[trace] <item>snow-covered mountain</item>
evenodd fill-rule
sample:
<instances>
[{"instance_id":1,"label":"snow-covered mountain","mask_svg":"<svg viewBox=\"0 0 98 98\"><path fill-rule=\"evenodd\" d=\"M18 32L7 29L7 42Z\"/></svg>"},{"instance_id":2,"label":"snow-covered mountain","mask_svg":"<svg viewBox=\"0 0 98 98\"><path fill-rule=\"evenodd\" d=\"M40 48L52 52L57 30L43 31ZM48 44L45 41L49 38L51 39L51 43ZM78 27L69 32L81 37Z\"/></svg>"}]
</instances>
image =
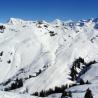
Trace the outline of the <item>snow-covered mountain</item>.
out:
<instances>
[{"instance_id":1,"label":"snow-covered mountain","mask_svg":"<svg viewBox=\"0 0 98 98\"><path fill-rule=\"evenodd\" d=\"M56 19L55 21L48 23L50 22L42 21L26 21L19 19L11 18L8 22L4 24L0 23L0 88L1 92L0 93L0 97L4 96L4 98L9 98L5 96L11 95L15 97L12 95L21 96L17 98L22 98L22 96L27 96L26 98L38 98L34 96L31 95L36 92L47 91L50 89L55 89L55 87L60 87L65 85L69 85L78 84L78 87L77 85L73 87L68 88L67 91L71 90L74 97L73 98L79 97L77 98L84 98L78 95L82 95L84 96L85 91L89 86L94 92L94 98L98 98L96 91L97 93L98 78L97 73L98 65L97 60L98 62L98 18L94 19L82 20L76 22L69 20L71 21L63 21ZM77 73L74 80L72 79L72 75L70 75L73 67L74 63L77 59L79 62L78 61L79 67L75 66L75 71L77 71ZM85 81L89 80L91 84L87 84L80 86L79 84L79 80L82 79ZM52 95L47 96L50 98L60 98L61 94L56 94ZM87 69L84 74L84 70L86 69L87 67ZM80 62L81 60L85 62ZM26 95L21 95L21 94L25 94ZM6 92L9 91L10 93Z\"/></svg>"}]
</instances>

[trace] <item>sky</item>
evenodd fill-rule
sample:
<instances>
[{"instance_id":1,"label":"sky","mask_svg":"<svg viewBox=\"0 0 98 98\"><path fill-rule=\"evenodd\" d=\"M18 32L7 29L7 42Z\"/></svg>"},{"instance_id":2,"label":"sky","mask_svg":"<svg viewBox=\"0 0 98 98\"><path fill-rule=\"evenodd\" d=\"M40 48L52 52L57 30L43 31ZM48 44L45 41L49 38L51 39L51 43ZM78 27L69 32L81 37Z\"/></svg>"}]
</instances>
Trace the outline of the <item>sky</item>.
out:
<instances>
[{"instance_id":1,"label":"sky","mask_svg":"<svg viewBox=\"0 0 98 98\"><path fill-rule=\"evenodd\" d=\"M9 20L9 18L20 18L26 20L40 20L53 21L55 19L68 20L72 19L73 20L78 20L83 19L94 18L98 17L98 0L0 0L0 22L5 22Z\"/></svg>"}]
</instances>

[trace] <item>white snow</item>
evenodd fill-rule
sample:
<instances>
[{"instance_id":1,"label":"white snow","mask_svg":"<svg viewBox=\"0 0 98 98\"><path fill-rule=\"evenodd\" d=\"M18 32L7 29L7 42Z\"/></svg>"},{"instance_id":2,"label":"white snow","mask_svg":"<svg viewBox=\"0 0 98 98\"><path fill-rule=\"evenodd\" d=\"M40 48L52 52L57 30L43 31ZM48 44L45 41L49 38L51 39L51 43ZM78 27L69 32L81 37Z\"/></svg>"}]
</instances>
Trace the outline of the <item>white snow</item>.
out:
<instances>
[{"instance_id":1,"label":"white snow","mask_svg":"<svg viewBox=\"0 0 98 98\"><path fill-rule=\"evenodd\" d=\"M16 74L19 73L19 70L22 69L26 71L23 73L18 74L17 78L23 78L21 79L27 78L30 76L29 75L36 76L24 81L24 83L23 87L16 91L18 93L22 91L27 88L29 93L31 94L36 91L47 90L50 88L54 88L55 86L59 86L73 83L73 81L69 80L70 75L69 77L70 69L72 64L75 59L80 57L84 58L86 62L92 61L94 60L98 61L98 30L93 27L97 24L97 23L92 20L88 21L81 21L77 22L69 21L64 21L66 22L57 19L54 21L50 23L43 21L42 20L40 24L38 21L26 21L19 19L11 18L8 23L4 24L2 24L6 27L3 33L0 33L0 52L4 51L2 56L0 56L0 83L4 83L3 82L16 77ZM96 83L97 84L97 65L93 65L91 69L83 76L82 76L84 80L89 79L92 83ZM36 73L40 71L39 70L43 71L37 77ZM84 23L84 25L79 27L79 23ZM8 63L9 59L12 62ZM95 69L96 69L93 73L91 72ZM51 36L51 32L53 33ZM4 88L2 85L1 88L3 87ZM1 94L3 94L2 91Z\"/></svg>"}]
</instances>

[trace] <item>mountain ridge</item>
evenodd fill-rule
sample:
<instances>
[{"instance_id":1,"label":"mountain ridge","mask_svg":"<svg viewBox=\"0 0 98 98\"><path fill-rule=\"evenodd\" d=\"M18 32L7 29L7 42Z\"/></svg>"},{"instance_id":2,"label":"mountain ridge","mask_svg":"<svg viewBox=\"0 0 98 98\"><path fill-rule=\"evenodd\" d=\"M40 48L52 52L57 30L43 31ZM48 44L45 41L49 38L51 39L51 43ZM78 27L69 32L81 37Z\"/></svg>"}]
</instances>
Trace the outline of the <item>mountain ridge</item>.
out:
<instances>
[{"instance_id":1,"label":"mountain ridge","mask_svg":"<svg viewBox=\"0 0 98 98\"><path fill-rule=\"evenodd\" d=\"M2 90L6 90L10 91L11 90L16 93L24 93L32 94L36 92L42 92L40 91L45 90L54 89L57 85L57 87L61 87L63 85L71 85L75 83L76 83L76 81L72 81L70 75L73 62L80 57L84 59L86 61L84 62L98 61L98 18L78 21L63 21L56 19L56 20L52 22L40 21L25 21L21 19L19 19L11 18L8 23L2 24L0 26L0 55L1 53L0 60L0 89ZM79 72L81 69L75 69ZM80 64L81 68L82 68L83 64ZM88 81L91 80L88 77ZM95 68L91 70L93 70L97 67L93 67ZM12 84L13 86L14 84L14 90L13 88ZM24 91L28 90L28 92ZM96 77L95 80L97 81Z\"/></svg>"}]
</instances>

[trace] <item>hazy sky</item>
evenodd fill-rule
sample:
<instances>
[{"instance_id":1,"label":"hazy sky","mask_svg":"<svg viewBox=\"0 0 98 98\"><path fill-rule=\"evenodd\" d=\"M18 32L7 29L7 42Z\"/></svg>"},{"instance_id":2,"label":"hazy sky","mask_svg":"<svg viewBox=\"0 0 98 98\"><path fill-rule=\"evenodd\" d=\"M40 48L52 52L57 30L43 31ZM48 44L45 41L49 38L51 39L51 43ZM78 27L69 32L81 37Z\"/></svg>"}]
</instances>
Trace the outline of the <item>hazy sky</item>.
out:
<instances>
[{"instance_id":1,"label":"hazy sky","mask_svg":"<svg viewBox=\"0 0 98 98\"><path fill-rule=\"evenodd\" d=\"M94 17L98 17L98 0L0 0L0 22L4 22L8 20L11 17L20 18L28 20L44 20L42 19L49 21L53 20L58 18L59 19L63 20L70 19L76 20L90 18Z\"/></svg>"}]
</instances>

